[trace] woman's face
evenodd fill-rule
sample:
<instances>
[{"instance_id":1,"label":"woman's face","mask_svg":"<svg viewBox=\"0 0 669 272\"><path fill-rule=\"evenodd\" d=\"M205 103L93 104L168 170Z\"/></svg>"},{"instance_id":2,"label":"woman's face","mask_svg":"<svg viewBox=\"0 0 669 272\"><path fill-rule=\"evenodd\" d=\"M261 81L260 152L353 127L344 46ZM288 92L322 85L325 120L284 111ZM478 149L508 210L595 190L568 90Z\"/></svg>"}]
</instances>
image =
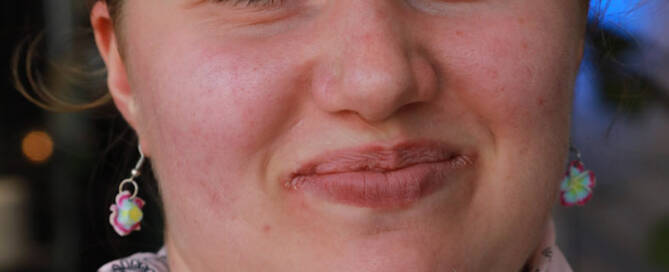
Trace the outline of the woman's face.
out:
<instances>
[{"instance_id":1,"label":"woman's face","mask_svg":"<svg viewBox=\"0 0 669 272\"><path fill-rule=\"evenodd\" d=\"M519 269L541 240L563 171L568 142L572 87L582 52L586 8L585 0L412 0L392 1L370 0L287 0L281 1L127 0L114 36L102 3L91 13L98 40L109 69L109 85L116 104L135 129L157 175L164 203L170 264L175 270L212 271L511 271Z\"/></svg>"}]
</instances>

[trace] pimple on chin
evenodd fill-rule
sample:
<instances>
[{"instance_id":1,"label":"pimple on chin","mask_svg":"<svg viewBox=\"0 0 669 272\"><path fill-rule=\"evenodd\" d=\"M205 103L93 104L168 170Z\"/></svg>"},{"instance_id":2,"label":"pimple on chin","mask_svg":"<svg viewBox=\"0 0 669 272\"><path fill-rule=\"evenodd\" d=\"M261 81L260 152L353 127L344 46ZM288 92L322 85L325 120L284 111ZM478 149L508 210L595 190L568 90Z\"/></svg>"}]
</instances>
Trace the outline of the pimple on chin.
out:
<instances>
[{"instance_id":1,"label":"pimple on chin","mask_svg":"<svg viewBox=\"0 0 669 272\"><path fill-rule=\"evenodd\" d=\"M265 233L269 233L271 230L271 226L266 224L265 224L262 229L263 232Z\"/></svg>"}]
</instances>

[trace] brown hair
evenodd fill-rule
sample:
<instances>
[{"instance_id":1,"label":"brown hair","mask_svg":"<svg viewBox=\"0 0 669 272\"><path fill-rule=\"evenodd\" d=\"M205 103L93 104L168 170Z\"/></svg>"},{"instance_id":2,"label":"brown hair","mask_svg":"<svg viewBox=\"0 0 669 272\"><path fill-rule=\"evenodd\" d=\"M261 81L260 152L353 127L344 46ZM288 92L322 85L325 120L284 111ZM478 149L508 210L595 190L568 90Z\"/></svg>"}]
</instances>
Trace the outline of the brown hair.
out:
<instances>
[{"instance_id":1,"label":"brown hair","mask_svg":"<svg viewBox=\"0 0 669 272\"><path fill-rule=\"evenodd\" d=\"M54 90L52 85L62 85L47 81L38 64L42 59L40 55L40 47L44 39L44 33L42 32L33 37L24 39L16 48L11 60L12 76L15 88L28 100L39 107L49 110L58 112L77 111L96 108L107 103L112 99L106 89L106 71L97 54L96 48L92 42L92 32L90 28L78 34L83 34L88 48L83 49L86 60L76 61L72 56L62 57L56 60L46 59L44 64L54 67L53 71L60 74L66 83L70 83L75 86L80 86L92 92L98 89L98 94L84 102L75 102L71 99L67 99L62 90ZM98 1L106 2L111 17L115 25L120 22L123 0L86 0L88 12ZM91 62L90 58L99 60Z\"/></svg>"}]
</instances>

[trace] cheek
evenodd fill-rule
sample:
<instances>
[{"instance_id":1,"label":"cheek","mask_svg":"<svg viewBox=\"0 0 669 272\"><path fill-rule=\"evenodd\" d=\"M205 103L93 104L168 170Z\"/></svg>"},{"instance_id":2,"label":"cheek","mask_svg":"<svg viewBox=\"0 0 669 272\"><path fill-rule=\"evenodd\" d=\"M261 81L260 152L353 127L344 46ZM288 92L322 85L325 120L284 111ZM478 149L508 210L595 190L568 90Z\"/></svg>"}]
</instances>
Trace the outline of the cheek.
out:
<instances>
[{"instance_id":1,"label":"cheek","mask_svg":"<svg viewBox=\"0 0 669 272\"><path fill-rule=\"evenodd\" d=\"M178 212L188 212L189 208L207 206L224 207L214 212L232 217L236 210L234 204L244 202L239 198L251 198L257 194L258 184L262 190L263 161L273 145L294 120L290 120L298 98L292 90L304 89L300 79L302 66L289 61L297 61L297 57L276 58L281 48L268 48L259 44L210 38L205 40L190 36L175 36L166 35L161 43L170 45L135 52L132 75L133 88L137 90L148 138L152 145L160 148L152 151L152 159L160 179L164 198L179 198L184 195L202 195L206 197L180 208Z\"/></svg>"},{"instance_id":2,"label":"cheek","mask_svg":"<svg viewBox=\"0 0 669 272\"><path fill-rule=\"evenodd\" d=\"M520 12L521 16L488 16L487 21L457 24L442 35L443 39L431 43L441 45L434 50L442 61L440 65L444 71L442 76L448 84L444 91L446 100L443 104L460 103L484 122L496 140L512 141L517 144L497 144L497 148L511 147L522 147L514 151L519 152L531 142L544 141L540 144L555 144L555 138L564 138L568 136L569 116L571 107L572 87L578 66L578 40L574 29L578 29L578 25L566 23L564 19L538 17L531 17L531 13L524 14Z\"/></svg>"},{"instance_id":3,"label":"cheek","mask_svg":"<svg viewBox=\"0 0 669 272\"><path fill-rule=\"evenodd\" d=\"M162 85L161 89L152 92L147 103L155 106L154 111L163 111L161 115L156 117L156 122L170 127L163 127L176 136L201 139L207 146L222 148L229 152L255 152L261 144L273 136L282 122L277 122L289 109L286 101L289 97L276 90L280 87L267 83L280 84L285 83L274 79L273 66L262 63L262 56L249 56L249 50L232 50L222 47L220 51L203 51L193 54L176 53L174 58L170 58L170 63L160 65L168 69L160 72L162 78L157 78L155 83ZM188 52L189 48L177 49Z\"/></svg>"},{"instance_id":4,"label":"cheek","mask_svg":"<svg viewBox=\"0 0 669 272\"><path fill-rule=\"evenodd\" d=\"M509 169L500 169L504 174L519 170L512 164L500 163L505 161L525 164L538 170L529 171L528 175L546 175L550 178L533 177L552 182L555 173L561 172L561 161L568 142L572 92L573 85L579 63L578 50L579 43L574 29L578 29L578 24L566 22L566 18L540 16L532 17L529 12L525 17L508 17L492 18L487 23L490 27L484 28L475 35L483 40L478 41L479 46L472 46L473 54L480 57L481 61L468 63L469 67L460 67L458 71L471 71L469 75L462 75L462 99L484 119L495 138L495 148L501 158L498 164Z\"/></svg>"},{"instance_id":5,"label":"cheek","mask_svg":"<svg viewBox=\"0 0 669 272\"><path fill-rule=\"evenodd\" d=\"M531 12L519 10L511 16L497 14L485 17L485 21L462 21L436 35L432 32L431 48L433 55L438 56L443 84L443 100L439 102L446 108L462 108L490 132L490 142L482 142L481 175L470 208L472 217L465 221L477 226L496 226L496 231L487 236L488 240L480 242L484 245L500 245L500 250L525 250L521 247L509 248L508 241L529 246L537 236L552 204L562 172L568 144L572 87L579 61L578 54L577 24L556 17L547 17L541 12L534 18ZM523 228L526 232L519 232L518 228Z\"/></svg>"},{"instance_id":6,"label":"cheek","mask_svg":"<svg viewBox=\"0 0 669 272\"><path fill-rule=\"evenodd\" d=\"M550 42L550 38L545 39L537 38L526 40L529 35L540 36L544 33L525 33L521 31L514 32L506 30L487 34L488 39L477 54L487 61L476 69L477 73L474 77L478 79L472 89L464 93L470 96L472 103L486 104L481 107L493 111L487 115L497 123L503 121L504 125L516 129L538 127L547 126L551 124L559 126L564 125L563 119L568 113L570 108L571 88L569 83L573 80L573 63L564 56L555 53L564 49ZM560 44L564 46L571 46L566 44Z\"/></svg>"}]
</instances>

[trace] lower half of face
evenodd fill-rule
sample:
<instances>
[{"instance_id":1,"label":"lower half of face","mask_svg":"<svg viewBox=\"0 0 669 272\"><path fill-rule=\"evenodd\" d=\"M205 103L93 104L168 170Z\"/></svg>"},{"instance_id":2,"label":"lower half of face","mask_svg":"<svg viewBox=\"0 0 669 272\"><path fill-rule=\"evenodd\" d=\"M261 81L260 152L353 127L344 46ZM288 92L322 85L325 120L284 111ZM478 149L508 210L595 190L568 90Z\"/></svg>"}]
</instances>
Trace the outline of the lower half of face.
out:
<instances>
[{"instance_id":1,"label":"lower half of face","mask_svg":"<svg viewBox=\"0 0 669 272\"><path fill-rule=\"evenodd\" d=\"M584 9L578 1L530 0L494 1L327 1L289 0L274 8L203 2L184 4L154 0L127 2L124 20L126 48L129 77L141 116L136 128L150 152L165 204L168 244L175 263L197 271L507 271L520 268L541 238L563 169L568 144L571 89L581 54Z\"/></svg>"}]
</instances>

